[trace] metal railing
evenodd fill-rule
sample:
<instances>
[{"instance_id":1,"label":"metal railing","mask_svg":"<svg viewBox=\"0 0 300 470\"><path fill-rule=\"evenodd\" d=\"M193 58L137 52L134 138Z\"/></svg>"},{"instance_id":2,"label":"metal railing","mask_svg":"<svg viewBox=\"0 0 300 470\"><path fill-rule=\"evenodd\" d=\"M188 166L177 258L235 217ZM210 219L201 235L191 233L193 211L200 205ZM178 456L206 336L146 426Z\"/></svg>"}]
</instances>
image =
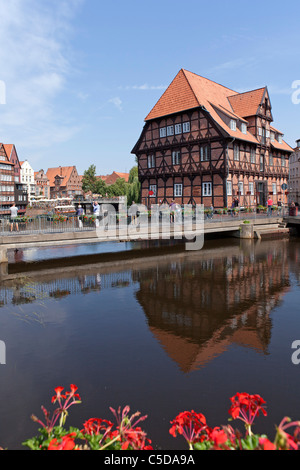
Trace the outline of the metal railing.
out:
<instances>
[{"instance_id":1,"label":"metal railing","mask_svg":"<svg viewBox=\"0 0 300 470\"><path fill-rule=\"evenodd\" d=\"M17 218L13 221L9 218L0 218L0 236L11 236L19 234L24 234L28 235L33 234L65 233L84 232L95 231L99 222L95 217L79 217L75 216L61 217L55 217L39 216L34 218L26 217ZM276 219L289 216L289 207L282 207L269 211L266 209L249 211L241 209L231 210L204 210L204 223L223 222L229 222L236 223L236 221L251 220L257 220L267 218L272 218ZM170 220L160 213L155 222L159 224L170 223L175 223L179 224L184 222L184 215L183 211L178 211L170 214ZM106 217L104 222L107 227L118 225L126 226L133 222L133 218L130 216L124 217L119 225L119 220L115 213ZM142 214L135 222L142 226L148 224L153 223L154 219L151 215L151 210L146 214ZM103 223L101 216L100 223Z\"/></svg>"}]
</instances>

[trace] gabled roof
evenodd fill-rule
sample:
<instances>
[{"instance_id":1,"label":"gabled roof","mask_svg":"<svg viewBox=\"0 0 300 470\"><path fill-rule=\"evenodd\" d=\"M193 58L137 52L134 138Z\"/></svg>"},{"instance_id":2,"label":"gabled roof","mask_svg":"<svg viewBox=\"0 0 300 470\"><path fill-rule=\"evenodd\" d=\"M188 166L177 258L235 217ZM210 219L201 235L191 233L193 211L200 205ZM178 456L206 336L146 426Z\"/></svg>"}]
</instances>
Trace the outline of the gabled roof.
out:
<instances>
[{"instance_id":1,"label":"gabled roof","mask_svg":"<svg viewBox=\"0 0 300 470\"><path fill-rule=\"evenodd\" d=\"M259 89L238 94L228 97L229 102L234 112L240 116L245 117L253 116L257 114L260 106L262 102L266 91L266 87Z\"/></svg>"},{"instance_id":2,"label":"gabled roof","mask_svg":"<svg viewBox=\"0 0 300 470\"><path fill-rule=\"evenodd\" d=\"M3 144L4 147L9 160L11 159L11 156L14 145L12 144Z\"/></svg>"},{"instance_id":3,"label":"gabled roof","mask_svg":"<svg viewBox=\"0 0 300 470\"><path fill-rule=\"evenodd\" d=\"M55 186L55 177L58 176L62 177L61 187L62 186L66 186L70 178L73 171L77 167L73 166L69 166L67 167L63 167L49 168L47 171L46 175L50 182L50 186Z\"/></svg>"},{"instance_id":4,"label":"gabled roof","mask_svg":"<svg viewBox=\"0 0 300 470\"><path fill-rule=\"evenodd\" d=\"M258 143L257 139L248 131L246 135L238 129L236 131L232 131L219 115L215 107L223 109L224 113L234 114L236 118L244 122L243 118L231 105L229 98L239 94L233 90L225 87L217 83L188 71L181 69L175 78L159 100L145 119L146 122L150 120L201 107L208 111L214 120L228 136L249 141L254 143Z\"/></svg>"}]
</instances>

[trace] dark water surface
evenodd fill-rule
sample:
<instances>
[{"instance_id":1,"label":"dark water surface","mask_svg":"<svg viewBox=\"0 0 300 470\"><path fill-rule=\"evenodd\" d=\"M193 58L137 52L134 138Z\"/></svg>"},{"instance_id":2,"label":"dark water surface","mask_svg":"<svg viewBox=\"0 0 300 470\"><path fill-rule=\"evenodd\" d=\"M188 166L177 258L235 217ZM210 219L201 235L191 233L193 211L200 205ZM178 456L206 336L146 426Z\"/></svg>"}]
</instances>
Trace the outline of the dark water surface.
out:
<instances>
[{"instance_id":1,"label":"dark water surface","mask_svg":"<svg viewBox=\"0 0 300 470\"><path fill-rule=\"evenodd\" d=\"M52 410L50 402L55 387L61 385L68 388L71 383L77 384L83 401L81 405L72 408L68 424L80 427L90 417L112 418L109 407L130 405L132 412L138 411L149 416L143 426L157 449L186 449L184 442L169 435L169 423L179 412L192 409L204 413L210 426L226 424L228 419L229 398L238 392L259 393L268 403L268 417L258 421L256 430L273 435L275 427L285 415L300 420L300 366L293 365L291 344L300 337L300 242L296 240L253 242L234 240L208 241L201 252L160 252L160 258L137 259L131 264L125 261L110 267L103 263L59 269L50 272L25 273L0 284L0 340L5 341L7 365L0 365L0 446L18 450L24 440L36 434L37 426L30 418L32 412L42 418L41 404ZM43 254L31 252L11 255L10 262L15 263L42 259ZM67 255L84 254L84 248L73 248Z\"/></svg>"}]
</instances>

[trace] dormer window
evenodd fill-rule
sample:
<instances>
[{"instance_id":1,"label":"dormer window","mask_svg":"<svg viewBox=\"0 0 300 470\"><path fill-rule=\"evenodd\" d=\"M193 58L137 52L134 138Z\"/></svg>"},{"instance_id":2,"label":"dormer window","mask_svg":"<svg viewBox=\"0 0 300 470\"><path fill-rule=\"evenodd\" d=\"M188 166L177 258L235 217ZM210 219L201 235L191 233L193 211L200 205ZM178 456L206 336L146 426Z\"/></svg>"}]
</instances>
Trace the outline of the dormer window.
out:
<instances>
[{"instance_id":1,"label":"dormer window","mask_svg":"<svg viewBox=\"0 0 300 470\"><path fill-rule=\"evenodd\" d=\"M232 131L236 131L237 127L237 123L236 120L232 119L231 118L230 124L230 128Z\"/></svg>"},{"instance_id":2,"label":"dormer window","mask_svg":"<svg viewBox=\"0 0 300 470\"><path fill-rule=\"evenodd\" d=\"M271 142L274 142L275 140L275 136L274 132L271 132L270 134L270 138Z\"/></svg>"},{"instance_id":3,"label":"dormer window","mask_svg":"<svg viewBox=\"0 0 300 470\"><path fill-rule=\"evenodd\" d=\"M242 123L241 126L241 131L243 134L247 134L247 125L244 123Z\"/></svg>"},{"instance_id":4,"label":"dormer window","mask_svg":"<svg viewBox=\"0 0 300 470\"><path fill-rule=\"evenodd\" d=\"M281 145L282 143L282 135L279 134L278 137L278 141Z\"/></svg>"}]
</instances>

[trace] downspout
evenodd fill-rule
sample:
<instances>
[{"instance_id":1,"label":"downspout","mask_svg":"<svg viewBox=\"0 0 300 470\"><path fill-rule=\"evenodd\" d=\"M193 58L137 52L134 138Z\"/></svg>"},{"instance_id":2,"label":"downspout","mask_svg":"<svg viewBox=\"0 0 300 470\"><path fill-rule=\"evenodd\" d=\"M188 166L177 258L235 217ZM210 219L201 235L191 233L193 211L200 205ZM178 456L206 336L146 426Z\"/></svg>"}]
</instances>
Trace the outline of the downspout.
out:
<instances>
[{"instance_id":1,"label":"downspout","mask_svg":"<svg viewBox=\"0 0 300 470\"><path fill-rule=\"evenodd\" d=\"M229 168L228 163L229 153L228 151L229 143L233 145L236 139L237 138L233 138L233 139L231 142L227 143L226 154L226 159L225 163L226 167L225 171L226 181L225 199L225 207L228 207L228 193L227 182L229 175Z\"/></svg>"}]
</instances>

